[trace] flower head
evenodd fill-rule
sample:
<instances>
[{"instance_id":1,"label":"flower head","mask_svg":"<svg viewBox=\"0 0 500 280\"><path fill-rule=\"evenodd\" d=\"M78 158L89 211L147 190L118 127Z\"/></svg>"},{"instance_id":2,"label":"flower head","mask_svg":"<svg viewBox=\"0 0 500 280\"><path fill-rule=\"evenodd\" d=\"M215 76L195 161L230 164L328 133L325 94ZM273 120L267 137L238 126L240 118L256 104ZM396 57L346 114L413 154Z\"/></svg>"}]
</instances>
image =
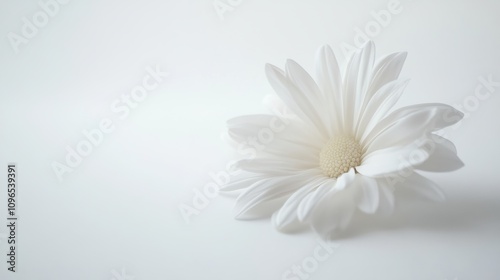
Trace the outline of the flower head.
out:
<instances>
[{"instance_id":1,"label":"flower head","mask_svg":"<svg viewBox=\"0 0 500 280\"><path fill-rule=\"evenodd\" d=\"M434 132L457 123L464 115L449 105L435 103L414 105L392 110L408 83L398 78L407 53L395 53L387 56L375 63L374 43L370 42L353 54L342 71L333 52L329 46L322 47L318 53L316 64L317 76L315 81L297 62L288 59L284 71L272 65L266 65L266 74L279 99L275 104L279 111L290 110L293 114L280 117L280 130L254 148L251 159L241 159L236 164L244 173L224 187L223 191L241 190L235 205L236 216L242 218L264 210L275 211L274 222L277 228L283 230L296 225L308 225L326 239L346 227L355 211L372 214L376 212L390 213L394 206L394 188L407 187L435 199L442 199L443 195L436 184L419 174L419 170L440 172L455 170L463 166L452 143ZM249 115L228 120L230 138L237 143L240 150L267 127L276 127L277 118L272 115Z\"/></svg>"}]
</instances>

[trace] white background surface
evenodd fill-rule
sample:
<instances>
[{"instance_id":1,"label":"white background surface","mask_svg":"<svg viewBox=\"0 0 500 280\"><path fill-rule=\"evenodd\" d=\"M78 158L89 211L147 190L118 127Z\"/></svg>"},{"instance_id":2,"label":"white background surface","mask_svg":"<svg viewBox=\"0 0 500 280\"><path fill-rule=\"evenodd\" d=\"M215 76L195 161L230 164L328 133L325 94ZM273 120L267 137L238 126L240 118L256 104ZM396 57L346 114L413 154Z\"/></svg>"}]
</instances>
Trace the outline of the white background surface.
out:
<instances>
[{"instance_id":1,"label":"white background surface","mask_svg":"<svg viewBox=\"0 0 500 280\"><path fill-rule=\"evenodd\" d=\"M272 91L264 74L264 64L268 62L282 67L287 58L292 58L312 72L315 52L323 44L331 44L340 57L342 44L353 44L357 28L363 29L374 20L372 13L387 9L388 1L284 1L244 0L220 18L209 0L175 1L69 1L15 53L8 39L9 31L22 35L23 17L30 18L41 9L37 1L1 1L0 13L0 106L0 190L0 219L6 221L6 166L10 161L18 163L19 186L18 273L7 272L6 226L0 227L0 279L7 279L136 279L281 279L285 271L311 257L318 244L312 231L289 235L276 232L269 220L237 221L231 217L232 198L216 197L187 225L177 208L181 203L192 205L193 189L201 189L212 180L208 173L222 171L229 160L229 150L220 139L227 119L242 114L266 112L261 100ZM500 192L498 188L500 157L498 120L500 116L500 87L495 87L489 98L474 103L474 90L480 83L478 78L491 76L493 81L500 81L499 1L401 1L402 12L392 15L390 22L371 37L376 43L378 57L397 51L410 52L401 76L412 79L398 106L427 102L442 102L454 105L468 104L463 111L469 114L460 126L448 132L466 166L455 173L428 175L439 183L447 193L448 201L442 204L398 203L396 214L389 218L360 217L347 236L334 242L340 246L309 275L309 279L427 279L431 280L500 279ZM81 130L96 129L103 118L110 118L116 126L73 172L64 174L61 183L50 166L55 161L64 163L67 145L74 148L84 137ZM149 65L171 73L127 118L121 119L109 109L111 104L141 82Z\"/></svg>"}]
</instances>

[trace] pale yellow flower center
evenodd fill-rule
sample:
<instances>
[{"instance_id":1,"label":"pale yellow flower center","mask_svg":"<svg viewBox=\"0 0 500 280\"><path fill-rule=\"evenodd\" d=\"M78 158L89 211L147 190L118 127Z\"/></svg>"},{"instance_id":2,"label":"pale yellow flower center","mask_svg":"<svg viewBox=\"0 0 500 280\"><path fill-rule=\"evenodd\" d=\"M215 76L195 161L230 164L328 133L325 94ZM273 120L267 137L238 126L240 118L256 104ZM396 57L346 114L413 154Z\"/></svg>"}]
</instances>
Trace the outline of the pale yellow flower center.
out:
<instances>
[{"instance_id":1,"label":"pale yellow flower center","mask_svg":"<svg viewBox=\"0 0 500 280\"><path fill-rule=\"evenodd\" d=\"M351 167L355 167L361 164L362 154L362 149L358 142L353 137L347 136L337 136L329 140L322 149L320 153L320 166L324 174L329 177L336 178L342 174L347 172Z\"/></svg>"}]
</instances>

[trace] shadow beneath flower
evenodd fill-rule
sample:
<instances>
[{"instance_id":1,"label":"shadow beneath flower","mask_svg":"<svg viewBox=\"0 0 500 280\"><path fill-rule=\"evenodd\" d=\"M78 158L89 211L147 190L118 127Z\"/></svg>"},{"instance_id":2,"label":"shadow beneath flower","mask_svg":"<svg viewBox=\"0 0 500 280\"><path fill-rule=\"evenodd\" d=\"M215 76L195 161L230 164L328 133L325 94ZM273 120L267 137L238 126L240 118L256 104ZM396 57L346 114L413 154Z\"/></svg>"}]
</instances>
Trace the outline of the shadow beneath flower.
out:
<instances>
[{"instance_id":1,"label":"shadow beneath flower","mask_svg":"<svg viewBox=\"0 0 500 280\"><path fill-rule=\"evenodd\" d=\"M360 213L354 217L349 227L344 231L339 233L335 236L335 240L351 238L357 236L364 235L376 232L401 230L410 229L420 229L436 231L460 231L491 224L500 225L500 197L497 193L486 196L484 195L448 197L445 202L436 202L414 201L402 195L397 194L396 202L398 203L394 212L391 216L371 215Z\"/></svg>"},{"instance_id":2,"label":"shadow beneath flower","mask_svg":"<svg viewBox=\"0 0 500 280\"><path fill-rule=\"evenodd\" d=\"M500 193L496 192L488 194L473 192L462 194L451 193L445 202L437 202L421 200L415 200L414 193L406 193L399 189L396 193L396 205L393 214L384 216L380 214L365 214L357 211L348 227L344 231L336 232L332 240L338 240L354 238L360 236L383 232L389 232L401 230L414 229L433 231L462 231L493 224L500 228ZM282 206L286 199L281 198L260 203L258 207L250 209L243 215L235 217L239 220L268 220ZM311 232L309 225L301 223L294 223L285 228L279 229L281 233L294 235Z\"/></svg>"}]
</instances>

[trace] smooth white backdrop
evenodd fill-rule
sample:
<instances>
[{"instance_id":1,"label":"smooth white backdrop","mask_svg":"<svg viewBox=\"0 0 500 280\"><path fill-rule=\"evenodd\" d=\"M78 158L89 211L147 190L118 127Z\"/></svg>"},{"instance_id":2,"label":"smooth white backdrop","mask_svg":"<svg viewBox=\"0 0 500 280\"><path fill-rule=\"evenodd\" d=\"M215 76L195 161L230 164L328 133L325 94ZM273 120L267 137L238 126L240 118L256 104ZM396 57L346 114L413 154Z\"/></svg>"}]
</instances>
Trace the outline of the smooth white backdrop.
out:
<instances>
[{"instance_id":1,"label":"smooth white backdrop","mask_svg":"<svg viewBox=\"0 0 500 280\"><path fill-rule=\"evenodd\" d=\"M228 118L243 114L267 112L261 102L265 96L273 93L264 74L264 63L280 66L290 57L312 72L316 49L329 43L341 57L341 45L353 45L359 29L372 28L370 37L376 44L378 57L397 51L409 52L402 76L412 79L398 106L428 102L442 102L461 107L468 117L459 126L446 132L455 143L466 167L454 173L428 175L442 186L449 199L444 203L399 203L395 214L388 218L360 217L348 235L334 242L340 246L309 275L310 279L431 279L498 279L500 252L500 174L500 134L498 124L500 116L500 86L494 86L489 97L479 101L473 97L482 77L500 82L500 35L498 31L500 2L408 0L344 1L252 0L230 1L234 6L220 17L210 0L178 1L69 1L48 17L48 22L15 48L11 41L12 33L22 36L24 17L33 22L33 16L43 10L38 1L1 1L0 7L0 110L0 162L5 170L8 162L18 163L19 186L18 273L8 273L6 262L0 261L0 279L137 279L282 279L285 272L312 256L318 244L313 232L288 235L277 232L268 220L241 222L231 217L232 198L216 197L187 225L177 208L183 203L192 205L193 189L200 190L211 181L210 172L223 171L230 158L230 151L220 138ZM66 146L74 148L84 137L81 131L96 129L104 118L109 118L116 128L71 172L64 174L61 183L52 169L53 162L65 163ZM109 107L143 81L147 68L157 66L170 75L122 120ZM0 171L0 178L0 221L6 221L6 171ZM377 29L374 16L389 5L396 5L399 11ZM0 228L0 260L7 259L6 226Z\"/></svg>"}]
</instances>

